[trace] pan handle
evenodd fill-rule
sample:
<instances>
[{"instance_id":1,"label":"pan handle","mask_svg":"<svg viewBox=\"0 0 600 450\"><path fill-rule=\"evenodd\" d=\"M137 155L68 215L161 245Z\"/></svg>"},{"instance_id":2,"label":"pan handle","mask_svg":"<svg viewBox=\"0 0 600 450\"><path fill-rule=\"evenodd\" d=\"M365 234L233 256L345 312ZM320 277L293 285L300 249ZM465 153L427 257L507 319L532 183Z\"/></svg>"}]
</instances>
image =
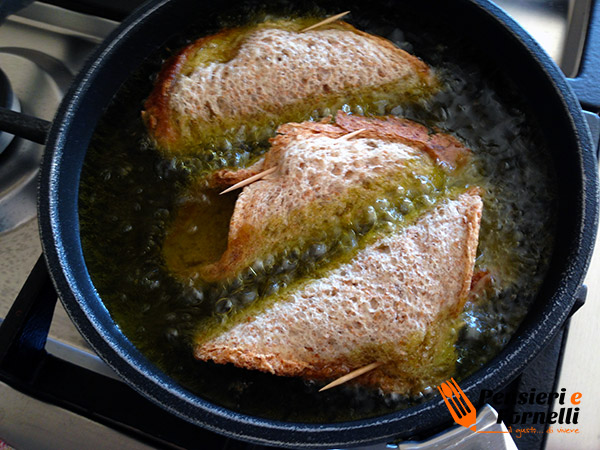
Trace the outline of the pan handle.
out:
<instances>
[{"instance_id":1,"label":"pan handle","mask_svg":"<svg viewBox=\"0 0 600 450\"><path fill-rule=\"evenodd\" d=\"M0 107L0 130L26 139L41 144L45 144L47 138L52 124L51 122L22 113L16 112L4 107Z\"/></svg>"},{"instance_id":2,"label":"pan handle","mask_svg":"<svg viewBox=\"0 0 600 450\"><path fill-rule=\"evenodd\" d=\"M600 0L596 0L592 2L586 40L584 46L581 66L578 75L574 78L567 79L576 94L583 108L589 111L596 113L600 112Z\"/></svg>"}]
</instances>

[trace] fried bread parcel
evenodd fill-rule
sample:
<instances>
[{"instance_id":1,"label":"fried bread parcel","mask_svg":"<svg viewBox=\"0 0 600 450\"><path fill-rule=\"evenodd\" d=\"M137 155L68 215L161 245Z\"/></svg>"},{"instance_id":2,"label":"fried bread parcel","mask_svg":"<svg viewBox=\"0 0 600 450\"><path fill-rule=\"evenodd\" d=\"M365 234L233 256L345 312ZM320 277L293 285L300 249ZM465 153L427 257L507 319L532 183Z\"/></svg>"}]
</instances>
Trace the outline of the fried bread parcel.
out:
<instances>
[{"instance_id":1,"label":"fried bread parcel","mask_svg":"<svg viewBox=\"0 0 600 450\"><path fill-rule=\"evenodd\" d=\"M206 341L200 335L194 350L196 358L287 376L298 376L310 379L326 380L338 377L373 362L384 363L380 367L356 379L358 383L380 388L386 392L412 395L454 374L456 358L454 346L457 335L456 328L471 285L483 202L475 188L452 199L447 199L406 227L376 240L358 253L352 260L337 267L322 277L307 281L298 288L285 294L267 310L248 317L225 332Z\"/></svg>"},{"instance_id":2,"label":"fried bread parcel","mask_svg":"<svg viewBox=\"0 0 600 450\"><path fill-rule=\"evenodd\" d=\"M422 61L383 38L363 32L344 22L338 22L302 32L314 19L268 21L254 25L224 30L214 35L198 39L167 61L159 74L153 90L146 101L142 115L150 136L158 148L167 156L198 154L204 149L259 141L270 136L278 125L292 121L300 121L325 115L324 111L334 111L346 104L373 105L385 99L399 101L419 100L438 89L438 81L432 70Z\"/></svg>"}]
</instances>

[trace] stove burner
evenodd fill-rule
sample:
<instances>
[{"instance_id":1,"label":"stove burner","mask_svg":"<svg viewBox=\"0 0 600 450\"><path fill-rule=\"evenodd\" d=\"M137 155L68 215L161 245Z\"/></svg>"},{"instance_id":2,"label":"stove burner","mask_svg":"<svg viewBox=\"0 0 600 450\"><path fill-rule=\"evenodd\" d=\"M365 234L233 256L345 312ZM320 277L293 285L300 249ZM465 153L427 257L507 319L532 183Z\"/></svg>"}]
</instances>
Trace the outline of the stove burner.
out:
<instances>
[{"instance_id":1,"label":"stove burner","mask_svg":"<svg viewBox=\"0 0 600 450\"><path fill-rule=\"evenodd\" d=\"M21 110L19 101L13 90L9 80L2 70L0 68L0 106L9 109L13 111L20 112ZM8 133L0 131L0 154L4 151L13 140L14 136Z\"/></svg>"},{"instance_id":2,"label":"stove burner","mask_svg":"<svg viewBox=\"0 0 600 450\"><path fill-rule=\"evenodd\" d=\"M7 83L12 85L14 92L13 98L18 98L23 113L47 120L51 120L74 74L59 60L38 50L18 47L0 47L0 65ZM0 153L0 234L7 232L35 218L37 211L37 176L43 152L43 146L19 137L14 137L3 131L0 135L0 139L9 138L4 151Z\"/></svg>"}]
</instances>

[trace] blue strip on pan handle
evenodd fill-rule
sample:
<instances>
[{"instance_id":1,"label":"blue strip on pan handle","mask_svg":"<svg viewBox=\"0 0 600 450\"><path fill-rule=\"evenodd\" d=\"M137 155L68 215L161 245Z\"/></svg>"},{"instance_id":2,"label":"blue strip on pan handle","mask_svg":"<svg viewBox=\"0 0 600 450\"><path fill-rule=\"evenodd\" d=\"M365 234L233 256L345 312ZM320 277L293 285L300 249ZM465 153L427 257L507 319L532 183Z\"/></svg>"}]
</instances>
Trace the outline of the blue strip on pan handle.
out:
<instances>
[{"instance_id":1,"label":"blue strip on pan handle","mask_svg":"<svg viewBox=\"0 0 600 450\"><path fill-rule=\"evenodd\" d=\"M600 0L594 0L591 7L587 33L579 72L575 78L568 79L569 83L573 89L585 111L584 112L597 147L596 152L600 160L600 116L597 114L600 113Z\"/></svg>"},{"instance_id":2,"label":"blue strip on pan handle","mask_svg":"<svg viewBox=\"0 0 600 450\"><path fill-rule=\"evenodd\" d=\"M596 154L598 159L600 160L600 117L598 114L587 111L583 111L589 125L594 141L596 144Z\"/></svg>"},{"instance_id":3,"label":"blue strip on pan handle","mask_svg":"<svg viewBox=\"0 0 600 450\"><path fill-rule=\"evenodd\" d=\"M600 112L600 0L595 0L591 8L588 29L580 69L577 77L568 80L574 90L584 109L596 113Z\"/></svg>"}]
</instances>

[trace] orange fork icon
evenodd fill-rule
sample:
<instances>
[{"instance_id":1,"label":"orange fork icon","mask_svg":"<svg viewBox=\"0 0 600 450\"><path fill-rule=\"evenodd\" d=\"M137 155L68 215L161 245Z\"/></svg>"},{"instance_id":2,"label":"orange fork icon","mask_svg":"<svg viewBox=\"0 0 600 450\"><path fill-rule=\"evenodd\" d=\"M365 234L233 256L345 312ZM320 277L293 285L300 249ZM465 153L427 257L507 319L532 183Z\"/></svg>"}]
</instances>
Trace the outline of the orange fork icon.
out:
<instances>
[{"instance_id":1,"label":"orange fork icon","mask_svg":"<svg viewBox=\"0 0 600 450\"><path fill-rule=\"evenodd\" d=\"M477 418L476 410L471 402L452 377L452 379L441 384L438 388L444 400L444 401L456 423L477 433L509 433L509 431L477 431L475 425Z\"/></svg>"}]
</instances>

